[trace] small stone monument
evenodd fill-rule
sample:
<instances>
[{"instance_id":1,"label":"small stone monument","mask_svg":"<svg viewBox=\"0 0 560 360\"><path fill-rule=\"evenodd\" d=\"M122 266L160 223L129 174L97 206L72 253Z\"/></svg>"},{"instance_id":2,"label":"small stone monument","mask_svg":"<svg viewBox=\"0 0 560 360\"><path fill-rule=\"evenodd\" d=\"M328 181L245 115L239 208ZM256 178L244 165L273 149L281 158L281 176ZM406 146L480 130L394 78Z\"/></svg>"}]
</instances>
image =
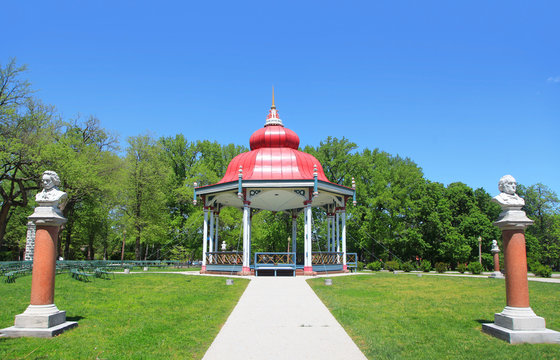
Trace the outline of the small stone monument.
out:
<instances>
[{"instance_id":1,"label":"small stone monument","mask_svg":"<svg viewBox=\"0 0 560 360\"><path fill-rule=\"evenodd\" d=\"M77 322L66 321L66 313L58 309L54 303L54 291L56 267L58 233L61 227L66 221L61 212L67 200L67 194L59 190L60 180L57 174L53 171L44 171L42 178L43 191L36 195L37 206L34 212L28 219L36 225L30 304L23 313L15 316L15 326L0 330L0 334L7 337L53 337L68 329L77 326Z\"/></svg>"},{"instance_id":2,"label":"small stone monument","mask_svg":"<svg viewBox=\"0 0 560 360\"><path fill-rule=\"evenodd\" d=\"M27 223L26 245L25 253L24 256L24 260L27 261L32 261L33 259L34 250L35 242L35 235L36 227L32 220Z\"/></svg>"},{"instance_id":3,"label":"small stone monument","mask_svg":"<svg viewBox=\"0 0 560 360\"><path fill-rule=\"evenodd\" d=\"M492 246L491 251L493 254L494 265L494 269L493 273L489 275L489 278L499 278L503 279L504 277L500 270L499 257L500 250L497 244L497 240L492 240Z\"/></svg>"},{"instance_id":4,"label":"small stone monument","mask_svg":"<svg viewBox=\"0 0 560 360\"><path fill-rule=\"evenodd\" d=\"M506 306L502 312L495 314L495 322L482 324L482 330L491 335L511 343L560 343L560 333L545 328L545 319L536 315L530 307L527 274L527 264L524 229L533 223L521 209L525 203L523 199L516 194L516 180L510 175L504 175L499 182L499 195L494 197L492 201L500 204L503 210L498 219L494 224L502 230L505 264L507 269L505 278L506 288Z\"/></svg>"}]
</instances>

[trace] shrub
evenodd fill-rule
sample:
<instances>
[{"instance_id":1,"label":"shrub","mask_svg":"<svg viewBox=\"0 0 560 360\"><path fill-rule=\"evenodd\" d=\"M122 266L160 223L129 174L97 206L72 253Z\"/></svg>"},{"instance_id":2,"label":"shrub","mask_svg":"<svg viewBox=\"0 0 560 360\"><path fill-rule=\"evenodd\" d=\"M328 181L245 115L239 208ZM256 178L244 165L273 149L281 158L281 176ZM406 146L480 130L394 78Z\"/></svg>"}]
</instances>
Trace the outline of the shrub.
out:
<instances>
[{"instance_id":1,"label":"shrub","mask_svg":"<svg viewBox=\"0 0 560 360\"><path fill-rule=\"evenodd\" d=\"M377 271L381 270L382 266L382 265L380 261L375 261L368 264L367 265L367 269L368 269L372 271Z\"/></svg>"},{"instance_id":2,"label":"shrub","mask_svg":"<svg viewBox=\"0 0 560 360\"><path fill-rule=\"evenodd\" d=\"M393 271L402 269L401 268L401 264L397 261L391 260L393 261L387 261L385 264L385 270L391 270Z\"/></svg>"},{"instance_id":3,"label":"shrub","mask_svg":"<svg viewBox=\"0 0 560 360\"><path fill-rule=\"evenodd\" d=\"M481 274L483 269L482 265L478 262L470 262L468 266L468 270L473 274Z\"/></svg>"},{"instance_id":4,"label":"shrub","mask_svg":"<svg viewBox=\"0 0 560 360\"><path fill-rule=\"evenodd\" d=\"M363 271L365 266L366 265L362 262L358 261L357 266L357 270L359 271Z\"/></svg>"},{"instance_id":5,"label":"shrub","mask_svg":"<svg viewBox=\"0 0 560 360\"><path fill-rule=\"evenodd\" d=\"M527 261L527 266L529 271L535 273L537 269L539 269L542 265L537 259L533 258L528 258Z\"/></svg>"},{"instance_id":6,"label":"shrub","mask_svg":"<svg viewBox=\"0 0 560 360\"><path fill-rule=\"evenodd\" d=\"M404 270L406 272L410 272L416 269L412 261L408 261L402 264L402 270Z\"/></svg>"},{"instance_id":7,"label":"shrub","mask_svg":"<svg viewBox=\"0 0 560 360\"><path fill-rule=\"evenodd\" d=\"M542 277L546 277L547 278L551 277L552 271L552 270L549 266L545 265L538 265L534 271L535 275Z\"/></svg>"},{"instance_id":8,"label":"shrub","mask_svg":"<svg viewBox=\"0 0 560 360\"><path fill-rule=\"evenodd\" d=\"M457 271L459 271L461 273L466 273L464 272L468 269L467 268L466 264L462 263L459 263L457 267Z\"/></svg>"},{"instance_id":9,"label":"shrub","mask_svg":"<svg viewBox=\"0 0 560 360\"><path fill-rule=\"evenodd\" d=\"M492 254L484 253L481 256L482 264L484 269L487 270L493 270L494 263L493 256Z\"/></svg>"},{"instance_id":10,"label":"shrub","mask_svg":"<svg viewBox=\"0 0 560 360\"><path fill-rule=\"evenodd\" d=\"M420 269L424 272L430 272L432 270L432 266L430 261L428 260L422 260L422 262L420 264Z\"/></svg>"},{"instance_id":11,"label":"shrub","mask_svg":"<svg viewBox=\"0 0 560 360\"><path fill-rule=\"evenodd\" d=\"M438 262L435 264L435 268L438 273L443 273L448 270L448 264L444 262Z\"/></svg>"}]
</instances>

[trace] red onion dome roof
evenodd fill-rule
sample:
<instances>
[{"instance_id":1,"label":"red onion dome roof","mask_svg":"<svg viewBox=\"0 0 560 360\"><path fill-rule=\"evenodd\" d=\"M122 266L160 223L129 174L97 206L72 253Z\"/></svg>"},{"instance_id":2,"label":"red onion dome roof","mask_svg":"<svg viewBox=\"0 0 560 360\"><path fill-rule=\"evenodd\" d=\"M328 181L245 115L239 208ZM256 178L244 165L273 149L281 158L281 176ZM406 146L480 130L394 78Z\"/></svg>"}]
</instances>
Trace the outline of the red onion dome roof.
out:
<instances>
[{"instance_id":1,"label":"red onion dome roof","mask_svg":"<svg viewBox=\"0 0 560 360\"><path fill-rule=\"evenodd\" d=\"M254 132L250 138L250 147L252 151L260 148L278 148L285 147L297 150L300 142L298 135L293 131L281 125L275 125L273 126L266 126Z\"/></svg>"},{"instance_id":2,"label":"red onion dome roof","mask_svg":"<svg viewBox=\"0 0 560 360\"><path fill-rule=\"evenodd\" d=\"M284 127L272 100L273 104L269 112L265 126L253 133L250 139L250 145L251 151L237 155L229 164L226 173L219 183L224 183L238 180L240 165L242 169L242 180L314 180L314 170L316 166L318 180L329 182L325 175L322 167L318 160L313 156L298 150L299 144L299 136L293 131Z\"/></svg>"}]
</instances>

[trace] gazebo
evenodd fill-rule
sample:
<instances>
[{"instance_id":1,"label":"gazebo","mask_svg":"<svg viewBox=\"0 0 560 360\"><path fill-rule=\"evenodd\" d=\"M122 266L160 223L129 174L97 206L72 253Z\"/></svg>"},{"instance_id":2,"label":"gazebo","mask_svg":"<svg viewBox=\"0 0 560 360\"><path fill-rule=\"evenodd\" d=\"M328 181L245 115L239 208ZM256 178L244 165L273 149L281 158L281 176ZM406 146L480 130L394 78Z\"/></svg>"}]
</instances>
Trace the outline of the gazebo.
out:
<instances>
[{"instance_id":1,"label":"gazebo","mask_svg":"<svg viewBox=\"0 0 560 360\"><path fill-rule=\"evenodd\" d=\"M348 264L356 262L356 254L346 254L346 203L352 196L355 203L355 182L350 188L330 182L325 175L322 166L314 156L298 150L299 138L297 134L283 125L275 105L273 92L272 105L263 128L254 132L250 138L250 151L238 155L232 159L223 178L216 184L198 187L195 182L194 204L200 197L204 211L202 273L234 273L240 275L248 275L266 272L311 275L321 272L347 272ZM253 212L258 210L281 211L291 212L292 223L291 252L271 253L256 253L251 257L251 225ZM218 251L218 222L220 209L227 206L239 208L243 213L243 252L231 251ZM327 216L327 251L314 251L312 240L312 206L325 209ZM304 248L302 252L296 248L297 226L298 215L303 212L304 216Z\"/></svg>"}]
</instances>

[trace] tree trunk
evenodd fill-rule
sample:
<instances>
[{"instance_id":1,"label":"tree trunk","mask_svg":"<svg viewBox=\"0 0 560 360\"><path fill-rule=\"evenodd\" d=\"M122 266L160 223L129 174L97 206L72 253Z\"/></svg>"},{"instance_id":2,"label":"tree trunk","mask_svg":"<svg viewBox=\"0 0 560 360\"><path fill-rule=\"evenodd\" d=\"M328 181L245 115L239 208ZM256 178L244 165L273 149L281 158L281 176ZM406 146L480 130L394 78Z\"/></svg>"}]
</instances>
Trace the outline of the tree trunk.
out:
<instances>
[{"instance_id":1,"label":"tree trunk","mask_svg":"<svg viewBox=\"0 0 560 360\"><path fill-rule=\"evenodd\" d=\"M2 206L0 210L0 246L1 248L3 242L3 238L6 232L6 230L8 219L9 212L11 205L10 201L2 204Z\"/></svg>"},{"instance_id":2,"label":"tree trunk","mask_svg":"<svg viewBox=\"0 0 560 360\"><path fill-rule=\"evenodd\" d=\"M141 239L140 232L141 230L137 228L136 242L135 245L135 259L137 260L141 260L141 245L140 241Z\"/></svg>"},{"instance_id":3,"label":"tree trunk","mask_svg":"<svg viewBox=\"0 0 560 360\"><path fill-rule=\"evenodd\" d=\"M70 249L72 233L73 228L74 216L73 217L75 201L69 201L66 206L62 214L68 219L65 225L66 233L66 238L64 250L64 259L69 261L70 257Z\"/></svg>"},{"instance_id":4,"label":"tree trunk","mask_svg":"<svg viewBox=\"0 0 560 360\"><path fill-rule=\"evenodd\" d=\"M88 260L94 260L94 251L95 253L94 244L94 235L90 235L88 243L88 255L87 253Z\"/></svg>"}]
</instances>

